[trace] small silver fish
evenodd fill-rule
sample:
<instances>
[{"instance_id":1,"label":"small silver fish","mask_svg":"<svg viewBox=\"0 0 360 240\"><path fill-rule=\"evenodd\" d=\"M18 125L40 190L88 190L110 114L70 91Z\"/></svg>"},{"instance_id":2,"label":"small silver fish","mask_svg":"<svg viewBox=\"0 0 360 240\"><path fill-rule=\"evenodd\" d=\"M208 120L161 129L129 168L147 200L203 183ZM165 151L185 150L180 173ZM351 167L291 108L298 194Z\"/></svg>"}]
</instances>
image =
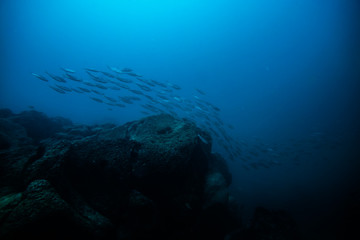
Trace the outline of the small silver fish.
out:
<instances>
[{"instance_id":1,"label":"small silver fish","mask_svg":"<svg viewBox=\"0 0 360 240\"><path fill-rule=\"evenodd\" d=\"M121 71L125 73L126 71L126 73L134 71L132 69L128 68L123 68Z\"/></svg>"},{"instance_id":2,"label":"small silver fish","mask_svg":"<svg viewBox=\"0 0 360 240\"><path fill-rule=\"evenodd\" d=\"M74 76L70 74L67 73L65 74L68 79L79 82L82 82L82 80L77 78Z\"/></svg>"},{"instance_id":3,"label":"small silver fish","mask_svg":"<svg viewBox=\"0 0 360 240\"><path fill-rule=\"evenodd\" d=\"M47 80L44 76L34 73L32 73L32 75L43 81L48 82L48 78Z\"/></svg>"},{"instance_id":4,"label":"small silver fish","mask_svg":"<svg viewBox=\"0 0 360 240\"><path fill-rule=\"evenodd\" d=\"M86 71L95 72L99 72L101 71L91 68L85 68Z\"/></svg>"},{"instance_id":5,"label":"small silver fish","mask_svg":"<svg viewBox=\"0 0 360 240\"><path fill-rule=\"evenodd\" d=\"M60 70L61 68L64 72L71 73L75 73L75 71L71 69L67 68L60 67Z\"/></svg>"},{"instance_id":6,"label":"small silver fish","mask_svg":"<svg viewBox=\"0 0 360 240\"><path fill-rule=\"evenodd\" d=\"M110 66L106 66L112 71L120 74L123 73L121 70L115 67Z\"/></svg>"}]
</instances>

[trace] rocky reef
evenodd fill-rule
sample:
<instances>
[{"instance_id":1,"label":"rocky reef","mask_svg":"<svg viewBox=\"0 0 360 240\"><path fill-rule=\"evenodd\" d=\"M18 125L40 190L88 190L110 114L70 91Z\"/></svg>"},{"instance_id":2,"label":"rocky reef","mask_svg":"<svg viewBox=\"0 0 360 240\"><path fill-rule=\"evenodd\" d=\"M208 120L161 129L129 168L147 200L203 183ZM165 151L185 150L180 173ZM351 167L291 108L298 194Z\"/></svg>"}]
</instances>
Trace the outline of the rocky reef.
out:
<instances>
[{"instance_id":1,"label":"rocky reef","mask_svg":"<svg viewBox=\"0 0 360 240\"><path fill-rule=\"evenodd\" d=\"M110 124L89 126L74 124L64 118L49 118L38 111L28 111L16 114L6 109L1 109L0 117L0 239L16 239L34 237L41 239L85 238L90 239L223 239L226 233L240 226L240 221L234 213L232 205L229 201L229 186L231 182L231 176L225 162L220 156L211 153L211 139L209 135L196 127L193 123L167 115L152 116L120 126Z\"/></svg>"},{"instance_id":2,"label":"rocky reef","mask_svg":"<svg viewBox=\"0 0 360 240\"><path fill-rule=\"evenodd\" d=\"M15 114L7 109L0 109L0 239L117 239L121 240L144 239L223 239L231 240L240 239L286 239L290 236L294 239L295 226L290 218L285 214L259 209L255 212L253 222L248 226L242 226L240 209L228 192L232 179L225 160L219 155L211 152L212 139L209 134L198 128L194 123L165 114L148 117L119 126L109 124L88 126L74 124L69 120L60 117L50 118L42 113L33 110Z\"/></svg>"}]
</instances>

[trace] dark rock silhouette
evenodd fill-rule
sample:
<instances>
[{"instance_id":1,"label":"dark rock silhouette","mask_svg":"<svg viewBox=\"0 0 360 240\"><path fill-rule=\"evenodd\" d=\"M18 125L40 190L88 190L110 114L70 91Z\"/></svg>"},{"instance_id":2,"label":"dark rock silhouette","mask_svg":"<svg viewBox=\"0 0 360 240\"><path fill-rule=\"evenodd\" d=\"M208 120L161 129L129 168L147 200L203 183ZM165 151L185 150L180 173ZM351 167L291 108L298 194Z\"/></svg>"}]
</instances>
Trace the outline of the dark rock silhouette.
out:
<instances>
[{"instance_id":1,"label":"dark rock silhouette","mask_svg":"<svg viewBox=\"0 0 360 240\"><path fill-rule=\"evenodd\" d=\"M240 226L240 222L230 209L228 187L231 182L231 176L224 160L219 156L211 153L211 137L187 120L177 119L169 115L161 115L149 117L120 126L108 125L93 126L75 125L63 118L49 118L40 112L32 111L15 114L8 110L0 110L0 170L0 239L14 239L34 237L38 239L62 239L67 238L108 239L223 239L227 233Z\"/></svg>"},{"instance_id":2,"label":"dark rock silhouette","mask_svg":"<svg viewBox=\"0 0 360 240\"><path fill-rule=\"evenodd\" d=\"M286 212L282 210L272 211L266 209L262 207L256 207L253 218L248 226L237 230L227 236L226 240L268 240L272 239L281 240L286 240L290 239L295 240L301 239L295 222L293 218Z\"/></svg>"}]
</instances>

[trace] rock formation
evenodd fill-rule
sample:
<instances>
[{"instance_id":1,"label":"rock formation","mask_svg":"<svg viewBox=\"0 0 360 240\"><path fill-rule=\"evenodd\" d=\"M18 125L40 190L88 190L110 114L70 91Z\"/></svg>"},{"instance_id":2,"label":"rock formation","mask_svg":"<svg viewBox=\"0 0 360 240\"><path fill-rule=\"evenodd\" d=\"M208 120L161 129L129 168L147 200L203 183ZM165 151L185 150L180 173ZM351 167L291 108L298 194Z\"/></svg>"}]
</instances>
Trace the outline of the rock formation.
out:
<instances>
[{"instance_id":1,"label":"rock formation","mask_svg":"<svg viewBox=\"0 0 360 240\"><path fill-rule=\"evenodd\" d=\"M177 119L169 115L158 115L145 118L119 126L109 124L92 126L76 125L63 118L49 118L43 114L35 111L29 111L14 115L10 110L2 109L0 115L0 239L16 239L34 237L38 239L167 239L223 239L227 233L240 226L240 221L231 211L228 188L231 182L231 177L225 161L218 155L211 153L211 137L188 120Z\"/></svg>"}]
</instances>

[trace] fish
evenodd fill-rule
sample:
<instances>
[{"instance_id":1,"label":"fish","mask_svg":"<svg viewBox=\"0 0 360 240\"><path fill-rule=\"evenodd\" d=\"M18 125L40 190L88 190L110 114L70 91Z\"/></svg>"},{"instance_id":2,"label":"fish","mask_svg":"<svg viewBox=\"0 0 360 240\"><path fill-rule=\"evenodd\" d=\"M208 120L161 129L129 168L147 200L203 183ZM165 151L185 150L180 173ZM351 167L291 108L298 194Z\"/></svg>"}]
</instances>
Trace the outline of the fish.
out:
<instances>
[{"instance_id":1,"label":"fish","mask_svg":"<svg viewBox=\"0 0 360 240\"><path fill-rule=\"evenodd\" d=\"M119 77L115 77L116 79L122 82L127 83L132 83L133 81L129 79Z\"/></svg>"},{"instance_id":2,"label":"fish","mask_svg":"<svg viewBox=\"0 0 360 240\"><path fill-rule=\"evenodd\" d=\"M68 79L78 82L82 82L82 80L81 79L77 79L77 78L70 74L67 73L65 74Z\"/></svg>"},{"instance_id":3,"label":"fish","mask_svg":"<svg viewBox=\"0 0 360 240\"><path fill-rule=\"evenodd\" d=\"M66 83L67 81L63 78L58 76L54 76L54 79L59 82Z\"/></svg>"},{"instance_id":4,"label":"fish","mask_svg":"<svg viewBox=\"0 0 360 240\"><path fill-rule=\"evenodd\" d=\"M167 111L169 112L169 114L176 118L178 117L178 115L175 111L171 110Z\"/></svg>"},{"instance_id":5,"label":"fish","mask_svg":"<svg viewBox=\"0 0 360 240\"><path fill-rule=\"evenodd\" d=\"M88 92L87 93L91 92L89 89L81 87L77 87L78 89L84 92Z\"/></svg>"},{"instance_id":6,"label":"fish","mask_svg":"<svg viewBox=\"0 0 360 240\"><path fill-rule=\"evenodd\" d=\"M143 104L140 106L146 109L151 111L152 112L156 113L160 112L160 109L152 105L148 104Z\"/></svg>"},{"instance_id":7,"label":"fish","mask_svg":"<svg viewBox=\"0 0 360 240\"><path fill-rule=\"evenodd\" d=\"M85 85L93 87L96 85L90 82L83 82Z\"/></svg>"},{"instance_id":8,"label":"fish","mask_svg":"<svg viewBox=\"0 0 360 240\"><path fill-rule=\"evenodd\" d=\"M150 92L148 91L151 91L151 88L141 84L137 83L135 84L138 85L142 90Z\"/></svg>"},{"instance_id":9,"label":"fish","mask_svg":"<svg viewBox=\"0 0 360 240\"><path fill-rule=\"evenodd\" d=\"M254 163L250 163L250 166L254 169L258 169L259 166L258 163L252 162Z\"/></svg>"},{"instance_id":10,"label":"fish","mask_svg":"<svg viewBox=\"0 0 360 240\"><path fill-rule=\"evenodd\" d=\"M180 90L181 88L181 87L177 85L172 83L168 83L169 86L177 90Z\"/></svg>"},{"instance_id":11,"label":"fish","mask_svg":"<svg viewBox=\"0 0 360 240\"><path fill-rule=\"evenodd\" d=\"M145 79L141 77L136 77L136 79L150 86L151 87L155 87L156 85L152 83L148 80Z\"/></svg>"},{"instance_id":12,"label":"fish","mask_svg":"<svg viewBox=\"0 0 360 240\"><path fill-rule=\"evenodd\" d=\"M168 109L173 109L173 108L170 104L169 106L170 101L168 100L160 100L160 102L158 102L159 104Z\"/></svg>"},{"instance_id":13,"label":"fish","mask_svg":"<svg viewBox=\"0 0 360 240\"><path fill-rule=\"evenodd\" d=\"M66 80L61 77L55 75L49 74L51 73L46 72L50 77L59 82L65 83L66 82L68 82Z\"/></svg>"},{"instance_id":14,"label":"fish","mask_svg":"<svg viewBox=\"0 0 360 240\"><path fill-rule=\"evenodd\" d=\"M234 130L234 126L231 124L227 124L228 128L232 129L233 130Z\"/></svg>"},{"instance_id":15,"label":"fish","mask_svg":"<svg viewBox=\"0 0 360 240\"><path fill-rule=\"evenodd\" d=\"M182 108L179 104L172 102L171 103L172 105L177 108L182 110Z\"/></svg>"},{"instance_id":16,"label":"fish","mask_svg":"<svg viewBox=\"0 0 360 240\"><path fill-rule=\"evenodd\" d=\"M208 141L203 137L199 134L197 134L198 138L205 144L207 145L208 143Z\"/></svg>"},{"instance_id":17,"label":"fish","mask_svg":"<svg viewBox=\"0 0 360 240\"><path fill-rule=\"evenodd\" d=\"M220 108L210 103L209 104L213 109L214 110L218 112L222 111L221 110Z\"/></svg>"},{"instance_id":18,"label":"fish","mask_svg":"<svg viewBox=\"0 0 360 240\"><path fill-rule=\"evenodd\" d=\"M96 87L104 90L109 89L103 85L99 84L95 84L95 88Z\"/></svg>"},{"instance_id":19,"label":"fish","mask_svg":"<svg viewBox=\"0 0 360 240\"><path fill-rule=\"evenodd\" d=\"M134 96L129 96L128 98L134 101L140 101L141 99L141 98Z\"/></svg>"},{"instance_id":20,"label":"fish","mask_svg":"<svg viewBox=\"0 0 360 240\"><path fill-rule=\"evenodd\" d=\"M130 88L130 87L121 83L113 83L116 85L124 89L129 90Z\"/></svg>"},{"instance_id":21,"label":"fish","mask_svg":"<svg viewBox=\"0 0 360 240\"><path fill-rule=\"evenodd\" d=\"M104 96L106 99L112 102L117 102L117 100L113 98L106 96Z\"/></svg>"},{"instance_id":22,"label":"fish","mask_svg":"<svg viewBox=\"0 0 360 240\"><path fill-rule=\"evenodd\" d=\"M147 98L151 101L155 103L158 101L156 100L151 96L146 94L144 96Z\"/></svg>"},{"instance_id":23,"label":"fish","mask_svg":"<svg viewBox=\"0 0 360 240\"><path fill-rule=\"evenodd\" d=\"M104 103L111 106L116 106L114 103L106 102Z\"/></svg>"},{"instance_id":24,"label":"fish","mask_svg":"<svg viewBox=\"0 0 360 240\"><path fill-rule=\"evenodd\" d=\"M55 84L57 88L62 89L64 91L68 92L72 92L71 88L68 88L68 87L56 84Z\"/></svg>"},{"instance_id":25,"label":"fish","mask_svg":"<svg viewBox=\"0 0 360 240\"><path fill-rule=\"evenodd\" d=\"M126 107L126 105L119 103L114 104L119 107L124 108Z\"/></svg>"},{"instance_id":26,"label":"fish","mask_svg":"<svg viewBox=\"0 0 360 240\"><path fill-rule=\"evenodd\" d=\"M220 136L213 128L209 128L209 129L213 134L214 135L218 138L220 138Z\"/></svg>"},{"instance_id":27,"label":"fish","mask_svg":"<svg viewBox=\"0 0 360 240\"><path fill-rule=\"evenodd\" d=\"M142 95L144 95L144 93L138 90L130 89L128 90L135 94Z\"/></svg>"},{"instance_id":28,"label":"fish","mask_svg":"<svg viewBox=\"0 0 360 240\"><path fill-rule=\"evenodd\" d=\"M153 84L166 88L167 87L166 84L162 83L158 81L150 79L152 80L150 80Z\"/></svg>"},{"instance_id":29,"label":"fish","mask_svg":"<svg viewBox=\"0 0 360 240\"><path fill-rule=\"evenodd\" d=\"M173 90L168 88L164 88L163 90L162 88L162 92L166 92L170 93L174 91Z\"/></svg>"},{"instance_id":30,"label":"fish","mask_svg":"<svg viewBox=\"0 0 360 240\"><path fill-rule=\"evenodd\" d=\"M121 70L115 67L107 66L111 71L121 74L119 73L123 73Z\"/></svg>"},{"instance_id":31,"label":"fish","mask_svg":"<svg viewBox=\"0 0 360 240\"><path fill-rule=\"evenodd\" d=\"M91 89L92 92L99 95L104 95L104 94L93 89Z\"/></svg>"},{"instance_id":32,"label":"fish","mask_svg":"<svg viewBox=\"0 0 360 240\"><path fill-rule=\"evenodd\" d=\"M63 94L67 93L63 90L53 86L49 86L49 87L59 93Z\"/></svg>"},{"instance_id":33,"label":"fish","mask_svg":"<svg viewBox=\"0 0 360 240\"><path fill-rule=\"evenodd\" d=\"M102 103L103 103L103 100L99 99L100 98L90 97L91 99L97 102Z\"/></svg>"},{"instance_id":34,"label":"fish","mask_svg":"<svg viewBox=\"0 0 360 240\"><path fill-rule=\"evenodd\" d=\"M99 72L101 71L91 68L86 68L84 69L88 72Z\"/></svg>"},{"instance_id":35,"label":"fish","mask_svg":"<svg viewBox=\"0 0 360 240\"><path fill-rule=\"evenodd\" d=\"M164 100L169 100L170 98L166 96L161 94L157 94L158 97Z\"/></svg>"},{"instance_id":36,"label":"fish","mask_svg":"<svg viewBox=\"0 0 360 240\"><path fill-rule=\"evenodd\" d=\"M94 80L96 80L100 78L96 76L92 73L93 72L88 71L86 71L87 74Z\"/></svg>"},{"instance_id":37,"label":"fish","mask_svg":"<svg viewBox=\"0 0 360 240\"><path fill-rule=\"evenodd\" d=\"M127 75L135 77L141 77L141 76L135 73L131 72L125 72Z\"/></svg>"},{"instance_id":38,"label":"fish","mask_svg":"<svg viewBox=\"0 0 360 240\"><path fill-rule=\"evenodd\" d=\"M121 90L121 88L114 86L110 86L109 89L116 90Z\"/></svg>"},{"instance_id":39,"label":"fish","mask_svg":"<svg viewBox=\"0 0 360 240\"><path fill-rule=\"evenodd\" d=\"M133 104L133 102L129 97L123 96L119 96L119 99L125 103L129 104Z\"/></svg>"},{"instance_id":40,"label":"fish","mask_svg":"<svg viewBox=\"0 0 360 240\"><path fill-rule=\"evenodd\" d=\"M69 73L75 73L75 71L71 69L67 68L60 67L60 70L61 68L64 72Z\"/></svg>"},{"instance_id":41,"label":"fish","mask_svg":"<svg viewBox=\"0 0 360 240\"><path fill-rule=\"evenodd\" d=\"M150 115L150 113L145 111L141 111L139 112L145 115Z\"/></svg>"},{"instance_id":42,"label":"fish","mask_svg":"<svg viewBox=\"0 0 360 240\"><path fill-rule=\"evenodd\" d=\"M95 81L101 83L108 83L108 81L99 77L96 77L92 79Z\"/></svg>"},{"instance_id":43,"label":"fish","mask_svg":"<svg viewBox=\"0 0 360 240\"><path fill-rule=\"evenodd\" d=\"M197 88L195 88L196 91L202 95L206 95L205 92L204 92L201 90Z\"/></svg>"},{"instance_id":44,"label":"fish","mask_svg":"<svg viewBox=\"0 0 360 240\"><path fill-rule=\"evenodd\" d=\"M174 96L173 99L179 102L182 102L182 99L180 97Z\"/></svg>"},{"instance_id":45,"label":"fish","mask_svg":"<svg viewBox=\"0 0 360 240\"><path fill-rule=\"evenodd\" d=\"M116 77L112 74L107 72L102 71L101 73L106 76L111 78L115 78Z\"/></svg>"},{"instance_id":46,"label":"fish","mask_svg":"<svg viewBox=\"0 0 360 240\"><path fill-rule=\"evenodd\" d=\"M34 73L32 73L32 75L43 81L48 82L48 78L47 80L44 76Z\"/></svg>"},{"instance_id":47,"label":"fish","mask_svg":"<svg viewBox=\"0 0 360 240\"><path fill-rule=\"evenodd\" d=\"M195 109L205 112L207 112L199 106L195 106Z\"/></svg>"},{"instance_id":48,"label":"fish","mask_svg":"<svg viewBox=\"0 0 360 240\"><path fill-rule=\"evenodd\" d=\"M242 167L246 170L250 170L250 169L246 164L242 164Z\"/></svg>"},{"instance_id":49,"label":"fish","mask_svg":"<svg viewBox=\"0 0 360 240\"><path fill-rule=\"evenodd\" d=\"M128 68L123 68L121 71L125 73L128 73L134 71L132 69Z\"/></svg>"},{"instance_id":50,"label":"fish","mask_svg":"<svg viewBox=\"0 0 360 240\"><path fill-rule=\"evenodd\" d=\"M78 89L74 88L70 89L74 92L79 93L84 93L84 92Z\"/></svg>"}]
</instances>

